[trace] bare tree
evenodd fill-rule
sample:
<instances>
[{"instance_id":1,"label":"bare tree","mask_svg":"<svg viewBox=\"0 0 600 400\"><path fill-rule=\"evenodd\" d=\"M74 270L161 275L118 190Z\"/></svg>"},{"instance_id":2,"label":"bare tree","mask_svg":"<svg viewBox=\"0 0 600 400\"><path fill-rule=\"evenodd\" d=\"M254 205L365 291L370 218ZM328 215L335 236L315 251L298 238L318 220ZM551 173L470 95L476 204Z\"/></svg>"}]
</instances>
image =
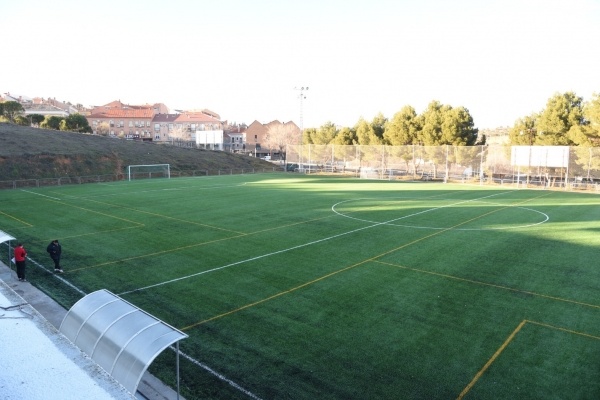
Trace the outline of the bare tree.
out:
<instances>
[{"instance_id":1,"label":"bare tree","mask_svg":"<svg viewBox=\"0 0 600 400\"><path fill-rule=\"evenodd\" d=\"M267 132L264 141L264 145L272 151L277 149L280 154L284 153L287 144L300 144L302 136L299 128L294 124L292 122L283 124L281 123L272 125L267 128Z\"/></svg>"},{"instance_id":2,"label":"bare tree","mask_svg":"<svg viewBox=\"0 0 600 400\"><path fill-rule=\"evenodd\" d=\"M191 135L187 128L185 124L176 124L173 128L173 129L169 131L169 136L171 139L188 141L191 140Z\"/></svg>"},{"instance_id":3,"label":"bare tree","mask_svg":"<svg viewBox=\"0 0 600 400\"><path fill-rule=\"evenodd\" d=\"M109 123L106 121L102 121L104 122L100 122L96 127L96 130L97 134L104 136L108 136L110 131Z\"/></svg>"}]
</instances>

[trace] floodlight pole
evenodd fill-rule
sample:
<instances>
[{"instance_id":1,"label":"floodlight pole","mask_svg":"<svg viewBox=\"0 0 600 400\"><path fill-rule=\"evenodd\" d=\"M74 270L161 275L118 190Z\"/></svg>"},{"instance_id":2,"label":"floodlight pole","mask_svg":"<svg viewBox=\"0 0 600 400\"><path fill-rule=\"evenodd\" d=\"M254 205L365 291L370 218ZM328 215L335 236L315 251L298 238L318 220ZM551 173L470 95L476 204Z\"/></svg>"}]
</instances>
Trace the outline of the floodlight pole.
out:
<instances>
[{"instance_id":1,"label":"floodlight pole","mask_svg":"<svg viewBox=\"0 0 600 400\"><path fill-rule=\"evenodd\" d=\"M309 86L305 87L304 86L299 88L295 87L294 89L300 91L299 99L300 99L300 130L302 134L303 132L303 100L306 99L305 91L306 91L310 88L308 87Z\"/></svg>"}]
</instances>

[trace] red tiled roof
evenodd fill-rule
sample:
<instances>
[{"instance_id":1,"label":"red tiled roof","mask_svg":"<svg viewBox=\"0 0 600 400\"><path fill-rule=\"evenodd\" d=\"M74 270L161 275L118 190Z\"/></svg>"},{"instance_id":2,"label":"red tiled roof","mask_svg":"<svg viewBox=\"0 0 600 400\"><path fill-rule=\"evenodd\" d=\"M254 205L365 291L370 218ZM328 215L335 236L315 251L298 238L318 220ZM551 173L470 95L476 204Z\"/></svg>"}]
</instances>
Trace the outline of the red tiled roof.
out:
<instances>
[{"instance_id":1,"label":"red tiled roof","mask_svg":"<svg viewBox=\"0 0 600 400\"><path fill-rule=\"evenodd\" d=\"M205 114L201 112L188 112L177 115L176 121L181 123L186 122L192 122L207 123L220 124L219 120L211 116Z\"/></svg>"},{"instance_id":2,"label":"red tiled roof","mask_svg":"<svg viewBox=\"0 0 600 400\"><path fill-rule=\"evenodd\" d=\"M152 109L105 109L103 110L95 110L96 112L88 117L90 118L131 118L152 119L154 114Z\"/></svg>"},{"instance_id":3,"label":"red tiled roof","mask_svg":"<svg viewBox=\"0 0 600 400\"><path fill-rule=\"evenodd\" d=\"M153 120L151 121L156 122L174 122L178 116L178 114L155 114Z\"/></svg>"}]
</instances>

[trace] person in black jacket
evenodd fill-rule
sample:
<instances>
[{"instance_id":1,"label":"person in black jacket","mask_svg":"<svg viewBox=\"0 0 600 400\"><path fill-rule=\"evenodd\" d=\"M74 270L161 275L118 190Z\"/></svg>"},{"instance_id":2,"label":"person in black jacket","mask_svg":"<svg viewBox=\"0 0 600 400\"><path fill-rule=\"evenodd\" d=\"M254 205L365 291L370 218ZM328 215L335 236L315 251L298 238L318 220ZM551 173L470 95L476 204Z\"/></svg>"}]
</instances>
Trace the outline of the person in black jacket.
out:
<instances>
[{"instance_id":1,"label":"person in black jacket","mask_svg":"<svg viewBox=\"0 0 600 400\"><path fill-rule=\"evenodd\" d=\"M54 262L55 270L55 272L62 273L63 273L63 271L60 265L61 249L61 245L60 245L58 240L54 239L49 245L48 244L47 251Z\"/></svg>"}]
</instances>

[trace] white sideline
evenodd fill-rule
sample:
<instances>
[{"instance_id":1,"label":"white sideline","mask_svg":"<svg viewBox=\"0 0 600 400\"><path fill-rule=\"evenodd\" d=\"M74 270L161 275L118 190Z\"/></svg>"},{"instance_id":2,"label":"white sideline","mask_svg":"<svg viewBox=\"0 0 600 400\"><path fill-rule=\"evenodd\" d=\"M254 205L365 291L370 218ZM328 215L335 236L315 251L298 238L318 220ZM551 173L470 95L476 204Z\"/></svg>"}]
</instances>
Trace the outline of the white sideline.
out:
<instances>
[{"instance_id":1,"label":"white sideline","mask_svg":"<svg viewBox=\"0 0 600 400\"><path fill-rule=\"evenodd\" d=\"M231 380L222 375L206 365L198 361L186 354L180 350L179 353L185 358L189 360L189 361L205 370L219 379L227 383L238 390L242 392L253 399L260 400L260 397L257 396L243 388ZM176 351L176 348L170 347L171 350Z\"/></svg>"},{"instance_id":2,"label":"white sideline","mask_svg":"<svg viewBox=\"0 0 600 400\"><path fill-rule=\"evenodd\" d=\"M32 194L43 197L49 198L55 200L60 201L63 199L53 197L46 195L42 194L27 190L23 189L20 190L22 191L31 194Z\"/></svg>"},{"instance_id":3,"label":"white sideline","mask_svg":"<svg viewBox=\"0 0 600 400\"><path fill-rule=\"evenodd\" d=\"M436 210L457 205L480 200L504 194L510 192L502 192L474 199L465 200L439 207L435 207L412 214L382 222L359 228L338 234L285 249L270 253L254 257L204 271L151 285L123 292L117 295L120 296L168 284L213 272L234 266L294 250L327 241L364 230L383 225L386 225L399 220L412 217L417 215ZM331 207L334 209L335 205Z\"/></svg>"}]
</instances>

